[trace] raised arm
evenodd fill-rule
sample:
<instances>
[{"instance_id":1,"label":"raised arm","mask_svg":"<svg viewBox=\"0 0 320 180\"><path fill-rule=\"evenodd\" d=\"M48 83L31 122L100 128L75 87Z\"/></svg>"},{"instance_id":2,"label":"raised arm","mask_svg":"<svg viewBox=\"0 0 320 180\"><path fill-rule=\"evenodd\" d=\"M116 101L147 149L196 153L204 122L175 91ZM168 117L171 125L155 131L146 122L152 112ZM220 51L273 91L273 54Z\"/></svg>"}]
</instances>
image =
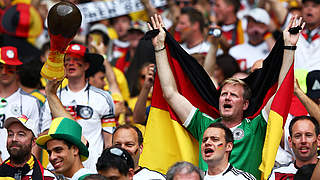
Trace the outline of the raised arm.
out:
<instances>
[{"instance_id":1,"label":"raised arm","mask_svg":"<svg viewBox=\"0 0 320 180\"><path fill-rule=\"evenodd\" d=\"M320 106L318 105L311 99L301 90L299 85L296 79L295 81L294 90L294 94L297 96L300 101L304 106L310 115L311 116L315 117L320 124Z\"/></svg>"},{"instance_id":2,"label":"raised arm","mask_svg":"<svg viewBox=\"0 0 320 180\"><path fill-rule=\"evenodd\" d=\"M214 75L214 67L216 63L216 55L218 50L219 40L218 38L213 37L213 35L209 35L211 36L208 36L208 40L211 44L210 48L207 55L206 56L204 62L203 67L206 71L209 76L215 85L217 88L218 86L217 80L214 78L213 73Z\"/></svg>"},{"instance_id":3,"label":"raised arm","mask_svg":"<svg viewBox=\"0 0 320 180\"><path fill-rule=\"evenodd\" d=\"M146 105L148 97L149 92L153 85L154 79L154 70L155 66L154 64L150 64L149 66L148 64L148 70L145 79L144 83L141 90L137 101L134 108L133 115L133 121L136 123L144 125L146 124Z\"/></svg>"},{"instance_id":4,"label":"raised arm","mask_svg":"<svg viewBox=\"0 0 320 180\"><path fill-rule=\"evenodd\" d=\"M164 98L165 98L168 103L178 116L183 123L186 120L193 107L191 103L183 96L178 92L175 80L168 61L167 54L165 49L165 40L166 34L163 28L164 26L163 22L160 15L154 15L154 17L151 17L152 25L148 24L150 30L155 29L159 29L159 34L152 40L155 50L155 55L156 59L157 69Z\"/></svg>"},{"instance_id":5,"label":"raised arm","mask_svg":"<svg viewBox=\"0 0 320 180\"><path fill-rule=\"evenodd\" d=\"M301 29L303 29L305 25L305 23L302 24L302 18L301 16L299 19L299 21L296 15L290 19L290 23L289 24L283 32L284 44L284 46L289 47L295 47L297 43L301 30L299 30L299 32L295 34L291 34L289 31L290 28L296 27L302 25L301 27ZM278 81L278 85L277 90L279 89L291 66L293 62L294 58L295 49L287 49L285 48L284 50L282 66L281 67L279 76ZM271 98L267 104L265 109L268 114L269 114L272 101L273 101L273 98Z\"/></svg>"},{"instance_id":6,"label":"raised arm","mask_svg":"<svg viewBox=\"0 0 320 180\"><path fill-rule=\"evenodd\" d=\"M73 119L69 112L66 111L60 100L56 94L57 92L57 90L61 82L62 81L58 81L55 79L53 80L48 80L48 82L45 88L47 99L52 116L52 118L63 117L71 119Z\"/></svg>"}]
</instances>

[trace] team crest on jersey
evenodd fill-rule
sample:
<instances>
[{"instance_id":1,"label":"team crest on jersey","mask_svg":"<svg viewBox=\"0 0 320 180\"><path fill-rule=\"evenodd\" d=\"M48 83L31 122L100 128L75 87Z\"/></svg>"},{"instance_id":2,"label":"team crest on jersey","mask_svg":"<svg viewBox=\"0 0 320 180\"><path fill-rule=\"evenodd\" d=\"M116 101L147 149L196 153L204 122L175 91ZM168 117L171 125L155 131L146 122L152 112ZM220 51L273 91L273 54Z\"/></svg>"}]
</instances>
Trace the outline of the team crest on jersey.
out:
<instances>
[{"instance_id":1,"label":"team crest on jersey","mask_svg":"<svg viewBox=\"0 0 320 180\"><path fill-rule=\"evenodd\" d=\"M84 106L78 105L77 108L77 113L81 118L85 119L89 119L91 118L93 114L93 110L92 108L88 106Z\"/></svg>"},{"instance_id":2,"label":"team crest on jersey","mask_svg":"<svg viewBox=\"0 0 320 180\"><path fill-rule=\"evenodd\" d=\"M11 106L11 112L15 115L20 115L20 107L16 104L15 104Z\"/></svg>"},{"instance_id":3,"label":"team crest on jersey","mask_svg":"<svg viewBox=\"0 0 320 180\"><path fill-rule=\"evenodd\" d=\"M244 131L242 129L238 128L236 128L233 133L234 140L239 140L243 138L244 136Z\"/></svg>"}]
</instances>

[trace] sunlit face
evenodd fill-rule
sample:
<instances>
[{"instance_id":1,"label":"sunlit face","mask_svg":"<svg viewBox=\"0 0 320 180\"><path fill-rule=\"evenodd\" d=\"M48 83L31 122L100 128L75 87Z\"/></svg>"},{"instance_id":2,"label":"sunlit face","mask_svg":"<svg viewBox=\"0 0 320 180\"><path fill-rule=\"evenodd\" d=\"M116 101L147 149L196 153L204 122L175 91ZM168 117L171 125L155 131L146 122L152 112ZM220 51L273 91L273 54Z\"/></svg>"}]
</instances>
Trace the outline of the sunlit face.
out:
<instances>
[{"instance_id":1,"label":"sunlit face","mask_svg":"<svg viewBox=\"0 0 320 180\"><path fill-rule=\"evenodd\" d=\"M220 115L225 119L233 119L238 118L243 116L243 111L247 109L249 102L243 98L243 94L244 90L241 84L232 84L228 83L230 84L225 84L222 88L219 100L219 107Z\"/></svg>"},{"instance_id":2,"label":"sunlit face","mask_svg":"<svg viewBox=\"0 0 320 180\"><path fill-rule=\"evenodd\" d=\"M139 166L138 165L140 155L142 152L142 145L139 146L138 141L138 137L137 133L134 129L130 128L128 129L124 128L120 128L122 129L117 130L113 136L112 143L114 145L122 148L129 152L129 153L133 159L135 164L135 167Z\"/></svg>"},{"instance_id":3,"label":"sunlit face","mask_svg":"<svg viewBox=\"0 0 320 180\"><path fill-rule=\"evenodd\" d=\"M74 167L74 163L76 162L76 158L79 158L79 154L78 156L79 151L77 147L73 145L69 148L62 140L53 139L47 142L47 151L49 155L49 160L52 165L57 173L62 174L68 177L72 177L75 172Z\"/></svg>"},{"instance_id":4,"label":"sunlit face","mask_svg":"<svg viewBox=\"0 0 320 180\"><path fill-rule=\"evenodd\" d=\"M181 40L184 41L185 41L192 35L193 31L193 25L190 20L187 14L183 14L181 15L180 15L177 26L176 25L176 29L179 33L180 31Z\"/></svg>"},{"instance_id":5,"label":"sunlit face","mask_svg":"<svg viewBox=\"0 0 320 180\"><path fill-rule=\"evenodd\" d=\"M203 138L201 145L201 152L203 160L209 164L212 163L221 162L222 160L227 161L228 161L228 153L231 151L232 147L232 143L226 143L225 134L224 130L220 128L209 127L204 133Z\"/></svg>"},{"instance_id":6,"label":"sunlit face","mask_svg":"<svg viewBox=\"0 0 320 180\"><path fill-rule=\"evenodd\" d=\"M127 33L130 28L130 19L128 17L124 16L121 16L114 19L113 27L117 33L117 34L119 38L120 39L124 38L127 34Z\"/></svg>"},{"instance_id":7,"label":"sunlit face","mask_svg":"<svg viewBox=\"0 0 320 180\"><path fill-rule=\"evenodd\" d=\"M303 4L302 13L303 19L306 23L307 26L311 26L315 27L319 25L320 23L320 4L315 3L312 1L308 1L304 3Z\"/></svg>"},{"instance_id":8,"label":"sunlit face","mask_svg":"<svg viewBox=\"0 0 320 180\"><path fill-rule=\"evenodd\" d=\"M226 22L227 17L231 12L233 15L234 11L233 13L233 8L224 1L226 0L215 0L215 2L213 6L213 9L215 13L217 22L220 23L224 24L225 20Z\"/></svg>"},{"instance_id":9,"label":"sunlit face","mask_svg":"<svg viewBox=\"0 0 320 180\"><path fill-rule=\"evenodd\" d=\"M22 163L27 159L25 158L30 158L32 146L35 144L35 140L32 131L31 131L27 129L21 124L16 122L16 123L11 124L7 130L8 134L7 141L7 149L10 155L10 158L13 162L18 163Z\"/></svg>"},{"instance_id":10,"label":"sunlit face","mask_svg":"<svg viewBox=\"0 0 320 180\"><path fill-rule=\"evenodd\" d=\"M4 86L8 86L14 83L16 83L17 75L17 70L16 66L4 64L0 63L0 85Z\"/></svg>"},{"instance_id":11,"label":"sunlit face","mask_svg":"<svg viewBox=\"0 0 320 180\"><path fill-rule=\"evenodd\" d=\"M100 71L95 74L94 75L94 76L89 77L89 84L90 84L100 89L104 89L105 84L106 86L105 77L105 73L104 73Z\"/></svg>"},{"instance_id":12,"label":"sunlit face","mask_svg":"<svg viewBox=\"0 0 320 180\"><path fill-rule=\"evenodd\" d=\"M291 148L292 148L298 162L299 161L306 162L317 158L317 148L320 144L319 141L319 137L315 132L315 127L311 121L309 120L299 120L293 125L292 130L292 137L289 136L288 140Z\"/></svg>"},{"instance_id":13,"label":"sunlit face","mask_svg":"<svg viewBox=\"0 0 320 180\"><path fill-rule=\"evenodd\" d=\"M248 19L247 30L247 35L248 33L250 43L255 44L253 45L258 44L264 41L264 35L268 30L268 26L263 23L257 22L252 18L250 17L246 18Z\"/></svg>"},{"instance_id":14,"label":"sunlit face","mask_svg":"<svg viewBox=\"0 0 320 180\"><path fill-rule=\"evenodd\" d=\"M73 56L69 54L66 54L65 57L64 65L66 70L66 74L68 78L80 77L85 76L85 72L89 67L89 63L85 61L83 57Z\"/></svg>"}]
</instances>

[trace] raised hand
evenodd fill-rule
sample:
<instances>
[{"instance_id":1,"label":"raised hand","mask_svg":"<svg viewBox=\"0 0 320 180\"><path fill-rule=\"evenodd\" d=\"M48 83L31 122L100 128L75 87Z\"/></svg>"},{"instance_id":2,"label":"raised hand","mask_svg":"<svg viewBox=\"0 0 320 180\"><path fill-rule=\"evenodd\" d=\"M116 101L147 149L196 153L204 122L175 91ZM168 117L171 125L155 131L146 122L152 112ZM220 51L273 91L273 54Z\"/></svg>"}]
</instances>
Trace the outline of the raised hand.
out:
<instances>
[{"instance_id":1,"label":"raised hand","mask_svg":"<svg viewBox=\"0 0 320 180\"><path fill-rule=\"evenodd\" d=\"M155 65L153 64L149 64L148 67L148 69L145 77L144 86L148 87L146 88L151 88L153 86L154 76L154 71Z\"/></svg>"},{"instance_id":2,"label":"raised hand","mask_svg":"<svg viewBox=\"0 0 320 180\"><path fill-rule=\"evenodd\" d=\"M158 29L160 31L158 35L152 39L152 42L154 46L155 50L159 50L163 48L164 46L164 45L166 34L163 28L165 27L161 17L161 16L156 14L152 17L151 18L152 26L148 23L149 30Z\"/></svg>"},{"instance_id":3,"label":"raised hand","mask_svg":"<svg viewBox=\"0 0 320 180\"><path fill-rule=\"evenodd\" d=\"M289 24L283 32L284 40L286 46L295 46L298 40L300 32L301 32L303 28L304 30L305 22L302 23L302 17L301 17L298 19L297 15L291 18ZM298 33L294 34L291 34L289 31L290 28L299 27L297 26L301 26L301 27Z\"/></svg>"},{"instance_id":4,"label":"raised hand","mask_svg":"<svg viewBox=\"0 0 320 180\"><path fill-rule=\"evenodd\" d=\"M47 96L54 95L56 95L58 87L59 87L62 82L63 81L59 81L55 78L52 80L48 80L47 85L46 83L45 91Z\"/></svg>"}]
</instances>

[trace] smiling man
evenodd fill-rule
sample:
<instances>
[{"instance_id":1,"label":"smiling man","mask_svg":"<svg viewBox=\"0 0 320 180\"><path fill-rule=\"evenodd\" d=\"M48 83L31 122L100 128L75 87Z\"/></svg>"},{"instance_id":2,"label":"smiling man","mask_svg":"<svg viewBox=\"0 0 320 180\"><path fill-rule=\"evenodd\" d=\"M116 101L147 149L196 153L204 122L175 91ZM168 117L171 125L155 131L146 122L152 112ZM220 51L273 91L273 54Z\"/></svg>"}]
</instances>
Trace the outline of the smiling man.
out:
<instances>
[{"instance_id":1,"label":"smiling man","mask_svg":"<svg viewBox=\"0 0 320 180\"><path fill-rule=\"evenodd\" d=\"M203 138L201 145L201 152L203 159L208 165L208 169L205 173L204 180L215 179L237 179L239 180L244 179L244 180L248 179L252 180L255 179L251 174L244 172L233 167L229 162L229 157L231 152L233 148L233 143L234 139L231 130L221 123L217 122L212 124L208 127L204 133Z\"/></svg>"},{"instance_id":2,"label":"smiling man","mask_svg":"<svg viewBox=\"0 0 320 180\"><path fill-rule=\"evenodd\" d=\"M298 116L293 119L290 123L289 130L290 135L288 139L290 147L292 148L296 158L294 162L285 167L281 167L274 170L269 180L276 179L294 179L294 176L296 173L302 166L310 164L316 164L318 160L317 157L317 148L320 144L320 138L319 134L320 130L319 128L319 124L315 118L308 116Z\"/></svg>"},{"instance_id":3,"label":"smiling man","mask_svg":"<svg viewBox=\"0 0 320 180\"><path fill-rule=\"evenodd\" d=\"M75 121L71 119L67 118L60 117L53 120L49 130L48 134L39 137L36 142L40 147L47 150L49 157L49 161L53 166L56 173L61 174L68 178L72 180L80 180L85 177L91 174L95 174L96 171L88 169L83 166L82 162L88 159L89 153L88 149L85 144L83 144L81 140L82 134L82 129L80 125Z\"/></svg>"}]
</instances>

